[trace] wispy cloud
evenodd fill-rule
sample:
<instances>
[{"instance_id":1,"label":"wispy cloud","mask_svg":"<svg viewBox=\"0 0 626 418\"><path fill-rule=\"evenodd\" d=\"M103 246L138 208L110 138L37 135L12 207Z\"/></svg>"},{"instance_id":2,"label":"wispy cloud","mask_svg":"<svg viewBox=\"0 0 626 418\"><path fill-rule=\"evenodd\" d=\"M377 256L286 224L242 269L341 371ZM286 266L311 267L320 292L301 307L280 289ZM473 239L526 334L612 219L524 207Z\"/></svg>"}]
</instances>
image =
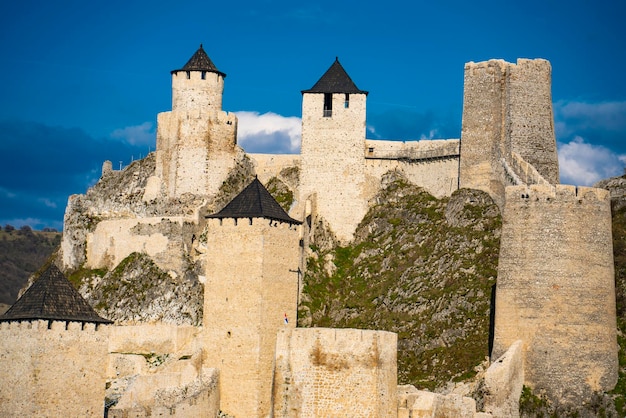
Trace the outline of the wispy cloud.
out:
<instances>
[{"instance_id":1,"label":"wispy cloud","mask_svg":"<svg viewBox=\"0 0 626 418\"><path fill-rule=\"evenodd\" d=\"M622 133L626 132L626 101L612 102L590 103L575 101L559 101L554 104L555 115L557 135L567 136L578 131L585 130L596 130L606 132L615 132Z\"/></svg>"},{"instance_id":2,"label":"wispy cloud","mask_svg":"<svg viewBox=\"0 0 626 418\"><path fill-rule=\"evenodd\" d=\"M301 137L301 119L297 117L286 117L270 112L262 114L258 112L244 111L235 112L238 118L238 144L243 147L246 152L257 153L298 153L300 149Z\"/></svg>"},{"instance_id":3,"label":"wispy cloud","mask_svg":"<svg viewBox=\"0 0 626 418\"><path fill-rule=\"evenodd\" d=\"M125 128L117 129L111 133L110 138L123 141L131 145L150 145L154 147L156 142L156 133L151 122L145 122L139 125L126 127Z\"/></svg>"}]
</instances>

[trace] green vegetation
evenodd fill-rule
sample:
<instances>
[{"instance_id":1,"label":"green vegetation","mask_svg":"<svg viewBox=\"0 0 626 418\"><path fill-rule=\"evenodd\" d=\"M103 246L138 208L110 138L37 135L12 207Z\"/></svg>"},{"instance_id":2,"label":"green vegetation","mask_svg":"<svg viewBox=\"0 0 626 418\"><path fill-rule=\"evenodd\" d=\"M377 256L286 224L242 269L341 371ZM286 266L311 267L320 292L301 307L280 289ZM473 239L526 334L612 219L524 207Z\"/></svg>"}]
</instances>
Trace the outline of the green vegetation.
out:
<instances>
[{"instance_id":1,"label":"green vegetation","mask_svg":"<svg viewBox=\"0 0 626 418\"><path fill-rule=\"evenodd\" d=\"M276 177L272 177L265 185L268 191L285 211L288 212L292 205L294 200L293 192L287 187L287 185Z\"/></svg>"},{"instance_id":2,"label":"green vegetation","mask_svg":"<svg viewBox=\"0 0 626 418\"><path fill-rule=\"evenodd\" d=\"M61 239L61 233L50 229L43 231L34 231L27 226L17 229L7 224L4 228L0 227L0 303L12 304L16 301L19 290L27 283L28 277L39 269L60 245Z\"/></svg>"},{"instance_id":3,"label":"green vegetation","mask_svg":"<svg viewBox=\"0 0 626 418\"><path fill-rule=\"evenodd\" d=\"M457 209L455 213L446 210L448 199L440 200L402 179L396 179L382 192L377 201L385 203L372 207L358 228L355 241L351 245L326 248L311 245L304 282L303 298L299 311L299 324L309 326L380 329L398 333L398 371L400 384L413 384L419 388L436 389L451 380L458 381L473 377L475 368L488 356L489 320L491 289L495 283L501 221L498 210L488 196L476 191L458 191L450 200Z\"/></svg>"},{"instance_id":4,"label":"green vegetation","mask_svg":"<svg viewBox=\"0 0 626 418\"><path fill-rule=\"evenodd\" d=\"M618 208L614 210L612 216L612 223L613 245L615 269L617 318L619 353L619 376L617 384L611 394L614 400L616 410L620 416L626 416L626 207L619 207L619 205L614 206Z\"/></svg>"}]
</instances>

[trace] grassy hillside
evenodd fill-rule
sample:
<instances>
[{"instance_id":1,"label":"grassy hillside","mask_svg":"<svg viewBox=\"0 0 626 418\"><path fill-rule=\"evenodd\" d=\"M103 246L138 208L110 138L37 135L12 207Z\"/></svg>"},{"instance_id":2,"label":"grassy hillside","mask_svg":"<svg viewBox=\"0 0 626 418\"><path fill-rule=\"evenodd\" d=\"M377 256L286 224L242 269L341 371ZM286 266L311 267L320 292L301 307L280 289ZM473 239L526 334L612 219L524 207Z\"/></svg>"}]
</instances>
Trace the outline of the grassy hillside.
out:
<instances>
[{"instance_id":1,"label":"grassy hillside","mask_svg":"<svg viewBox=\"0 0 626 418\"><path fill-rule=\"evenodd\" d=\"M413 384L420 388L433 389L444 386L451 380L458 381L474 376L476 367L489 355L490 292L495 284L501 222L499 211L489 196L482 192L470 190L459 190L449 199L438 199L400 178L391 182L376 199L380 203L372 207L358 228L355 241L347 247L333 245L321 224L317 229L316 245L312 245L304 281L304 293L299 314L299 324L305 326L380 329L398 333L398 378L400 384Z\"/></svg>"},{"instance_id":2,"label":"grassy hillside","mask_svg":"<svg viewBox=\"0 0 626 418\"><path fill-rule=\"evenodd\" d=\"M19 290L25 285L29 276L39 269L60 244L61 238L61 233L54 231L34 231L27 227L16 229L8 225L0 229L0 304L13 304L17 298Z\"/></svg>"}]
</instances>

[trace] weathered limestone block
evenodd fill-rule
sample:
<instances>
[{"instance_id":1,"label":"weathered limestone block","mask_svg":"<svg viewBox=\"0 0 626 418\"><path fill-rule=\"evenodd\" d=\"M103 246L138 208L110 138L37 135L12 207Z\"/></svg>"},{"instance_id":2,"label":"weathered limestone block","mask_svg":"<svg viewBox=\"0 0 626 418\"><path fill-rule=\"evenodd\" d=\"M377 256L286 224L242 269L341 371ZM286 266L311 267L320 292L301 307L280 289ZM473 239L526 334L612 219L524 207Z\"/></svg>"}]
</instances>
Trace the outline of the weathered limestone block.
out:
<instances>
[{"instance_id":1,"label":"weathered limestone block","mask_svg":"<svg viewBox=\"0 0 626 418\"><path fill-rule=\"evenodd\" d=\"M418 390L414 387L410 385L398 387L399 404L398 405L398 418L447 418L451 417L472 418L486 418L491 417L491 414L485 413L480 413L476 411L476 403L474 399L456 394L452 394L444 395L426 391Z\"/></svg>"},{"instance_id":2,"label":"weathered limestone block","mask_svg":"<svg viewBox=\"0 0 626 418\"><path fill-rule=\"evenodd\" d=\"M108 414L109 418L152 417L163 416L185 418L212 418L217 417L219 410L219 372L215 369L203 369L198 377L193 381L186 383L180 382L180 376L175 373L164 373L153 375L143 375L134 380L128 390L115 406L110 408Z\"/></svg>"},{"instance_id":3,"label":"weathered limestone block","mask_svg":"<svg viewBox=\"0 0 626 418\"><path fill-rule=\"evenodd\" d=\"M273 408L275 417L381 417L397 417L397 335L390 332L350 329L297 328L292 330L280 330L277 341L274 381L274 403Z\"/></svg>"},{"instance_id":4,"label":"weathered limestone block","mask_svg":"<svg viewBox=\"0 0 626 418\"><path fill-rule=\"evenodd\" d=\"M524 380L522 341L518 340L499 358L493 362L486 372L485 377L485 395L484 399L485 407L485 411L491 413L494 417L503 418L511 417L512 418L519 417L519 399L522 392Z\"/></svg>"}]
</instances>

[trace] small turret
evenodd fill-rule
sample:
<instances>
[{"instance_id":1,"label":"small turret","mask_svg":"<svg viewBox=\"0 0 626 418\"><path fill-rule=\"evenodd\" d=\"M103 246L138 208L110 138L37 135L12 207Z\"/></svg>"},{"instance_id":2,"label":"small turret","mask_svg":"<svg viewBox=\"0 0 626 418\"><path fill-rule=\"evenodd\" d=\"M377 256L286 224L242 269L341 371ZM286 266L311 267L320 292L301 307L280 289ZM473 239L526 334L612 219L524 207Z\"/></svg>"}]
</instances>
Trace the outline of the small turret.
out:
<instances>
[{"instance_id":1,"label":"small turret","mask_svg":"<svg viewBox=\"0 0 626 418\"><path fill-rule=\"evenodd\" d=\"M195 109L208 110L206 109L218 110L222 110L222 96L226 74L218 70L204 50L201 43L200 47L181 69L171 71L172 77L172 110L186 110Z\"/></svg>"}]
</instances>

